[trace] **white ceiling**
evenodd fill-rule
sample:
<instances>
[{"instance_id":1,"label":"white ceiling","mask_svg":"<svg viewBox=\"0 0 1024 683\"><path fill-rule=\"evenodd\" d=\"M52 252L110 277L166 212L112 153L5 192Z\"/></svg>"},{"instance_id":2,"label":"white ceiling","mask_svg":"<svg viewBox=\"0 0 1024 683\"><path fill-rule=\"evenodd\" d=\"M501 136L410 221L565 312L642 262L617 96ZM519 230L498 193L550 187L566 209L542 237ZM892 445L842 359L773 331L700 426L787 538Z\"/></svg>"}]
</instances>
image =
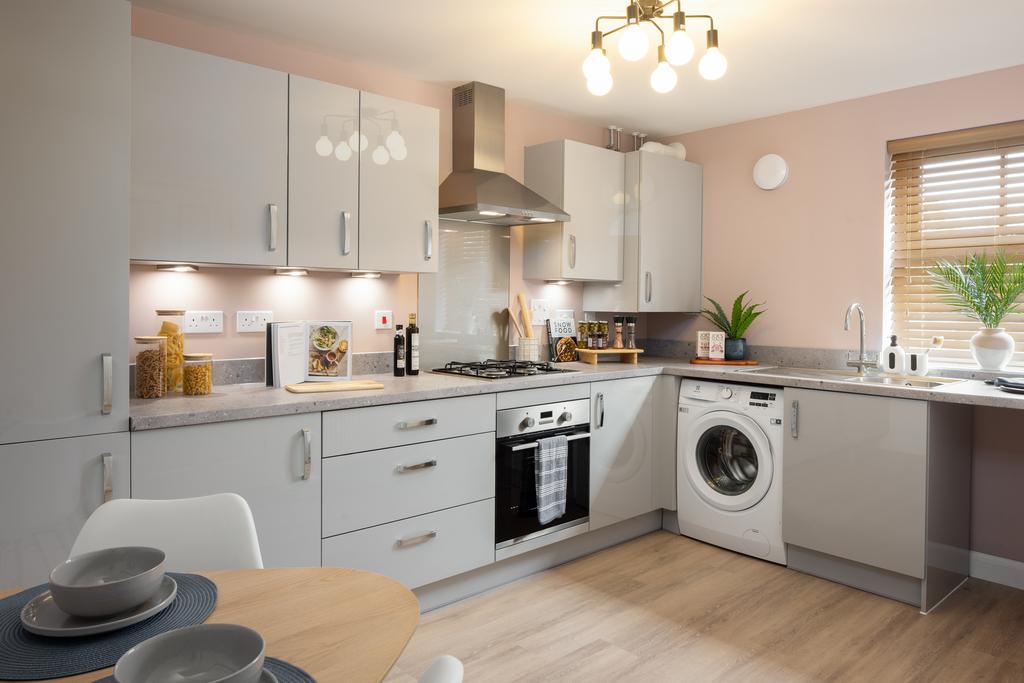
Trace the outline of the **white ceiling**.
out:
<instances>
[{"instance_id":1,"label":"white ceiling","mask_svg":"<svg viewBox=\"0 0 1024 683\"><path fill-rule=\"evenodd\" d=\"M729 59L729 72L717 83L699 78L695 65L704 41L697 32L698 54L690 64L679 68L679 86L666 96L654 93L647 82L656 61L653 51L640 63L627 63L618 55L614 36L606 41L615 84L611 94L601 98L588 94L579 65L589 49L589 35L597 14L623 14L626 0L146 0L134 2L166 12L269 35L317 49L396 68L419 79L449 86L476 79L506 88L509 98L530 101L606 124L612 123L658 135L685 132L1024 63L1024 1L1012 0L683 0L688 14L712 13L720 33L720 47Z\"/></svg>"}]
</instances>

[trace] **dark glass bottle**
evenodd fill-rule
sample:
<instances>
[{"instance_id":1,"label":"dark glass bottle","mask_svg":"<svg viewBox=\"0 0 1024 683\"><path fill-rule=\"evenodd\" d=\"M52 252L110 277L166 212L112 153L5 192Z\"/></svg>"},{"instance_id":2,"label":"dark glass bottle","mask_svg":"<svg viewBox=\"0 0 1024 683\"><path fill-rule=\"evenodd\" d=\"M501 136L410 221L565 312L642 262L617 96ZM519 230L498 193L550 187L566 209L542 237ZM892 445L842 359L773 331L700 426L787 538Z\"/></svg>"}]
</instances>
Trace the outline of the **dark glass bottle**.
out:
<instances>
[{"instance_id":1,"label":"dark glass bottle","mask_svg":"<svg viewBox=\"0 0 1024 683\"><path fill-rule=\"evenodd\" d=\"M396 333L394 338L393 357L393 364L394 376L401 377L405 375L406 356L405 341L405 337L402 331L403 327L400 323L396 327Z\"/></svg>"},{"instance_id":2,"label":"dark glass bottle","mask_svg":"<svg viewBox=\"0 0 1024 683\"><path fill-rule=\"evenodd\" d=\"M416 323L416 314L409 314L409 321L406 333L406 374L415 376L419 374L419 358L420 354L419 341L419 329Z\"/></svg>"}]
</instances>

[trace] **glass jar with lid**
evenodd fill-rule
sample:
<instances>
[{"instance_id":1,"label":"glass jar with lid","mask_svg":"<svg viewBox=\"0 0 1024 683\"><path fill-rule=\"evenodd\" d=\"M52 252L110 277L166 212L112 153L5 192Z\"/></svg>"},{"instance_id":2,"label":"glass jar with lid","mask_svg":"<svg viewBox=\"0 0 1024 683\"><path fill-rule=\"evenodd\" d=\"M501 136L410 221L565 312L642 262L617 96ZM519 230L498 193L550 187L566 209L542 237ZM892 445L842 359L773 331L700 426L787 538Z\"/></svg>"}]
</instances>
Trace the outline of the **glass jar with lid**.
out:
<instances>
[{"instance_id":1,"label":"glass jar with lid","mask_svg":"<svg viewBox=\"0 0 1024 683\"><path fill-rule=\"evenodd\" d=\"M135 364L135 394L138 398L149 399L162 397L165 392L166 338L159 335L153 336L138 336L134 338Z\"/></svg>"},{"instance_id":2,"label":"glass jar with lid","mask_svg":"<svg viewBox=\"0 0 1024 683\"><path fill-rule=\"evenodd\" d=\"M598 321L598 349L607 349L609 345L608 343L609 337L609 326L608 321Z\"/></svg>"},{"instance_id":3,"label":"glass jar with lid","mask_svg":"<svg viewBox=\"0 0 1024 683\"><path fill-rule=\"evenodd\" d=\"M191 396L207 395L212 392L213 380L213 353L185 353L183 358L184 362L183 369L183 394Z\"/></svg>"},{"instance_id":4,"label":"glass jar with lid","mask_svg":"<svg viewBox=\"0 0 1024 683\"><path fill-rule=\"evenodd\" d=\"M156 309L156 314L160 320L161 325L157 334L166 338L166 364L164 376L166 393L174 392L182 386L184 354L184 321L185 309Z\"/></svg>"}]
</instances>

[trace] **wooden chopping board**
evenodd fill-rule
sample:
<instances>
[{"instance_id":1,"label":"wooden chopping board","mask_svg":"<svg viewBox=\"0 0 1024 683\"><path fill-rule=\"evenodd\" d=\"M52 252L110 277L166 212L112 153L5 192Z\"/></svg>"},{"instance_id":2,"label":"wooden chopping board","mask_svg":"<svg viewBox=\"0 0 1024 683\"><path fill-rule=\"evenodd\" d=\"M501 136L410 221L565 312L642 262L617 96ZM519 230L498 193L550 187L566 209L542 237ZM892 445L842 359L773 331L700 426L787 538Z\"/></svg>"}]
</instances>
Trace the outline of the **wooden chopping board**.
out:
<instances>
[{"instance_id":1,"label":"wooden chopping board","mask_svg":"<svg viewBox=\"0 0 1024 683\"><path fill-rule=\"evenodd\" d=\"M345 381L308 382L286 385L286 390L293 393L313 393L326 392L359 391L366 390L383 389L384 385L379 382L371 380L347 380Z\"/></svg>"}]
</instances>

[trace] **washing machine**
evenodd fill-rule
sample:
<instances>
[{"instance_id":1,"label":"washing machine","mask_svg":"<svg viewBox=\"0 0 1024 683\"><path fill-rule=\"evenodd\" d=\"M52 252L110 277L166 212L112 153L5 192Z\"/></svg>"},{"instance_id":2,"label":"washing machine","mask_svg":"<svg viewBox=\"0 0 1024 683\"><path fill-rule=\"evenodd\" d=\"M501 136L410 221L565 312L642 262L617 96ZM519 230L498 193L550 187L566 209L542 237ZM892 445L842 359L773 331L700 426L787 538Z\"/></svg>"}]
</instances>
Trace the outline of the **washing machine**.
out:
<instances>
[{"instance_id":1,"label":"washing machine","mask_svg":"<svg viewBox=\"0 0 1024 683\"><path fill-rule=\"evenodd\" d=\"M679 529L682 534L718 546L781 564L786 564L786 554L781 531L782 505L783 389L777 388L687 379L681 383L678 411L677 510Z\"/></svg>"}]
</instances>

